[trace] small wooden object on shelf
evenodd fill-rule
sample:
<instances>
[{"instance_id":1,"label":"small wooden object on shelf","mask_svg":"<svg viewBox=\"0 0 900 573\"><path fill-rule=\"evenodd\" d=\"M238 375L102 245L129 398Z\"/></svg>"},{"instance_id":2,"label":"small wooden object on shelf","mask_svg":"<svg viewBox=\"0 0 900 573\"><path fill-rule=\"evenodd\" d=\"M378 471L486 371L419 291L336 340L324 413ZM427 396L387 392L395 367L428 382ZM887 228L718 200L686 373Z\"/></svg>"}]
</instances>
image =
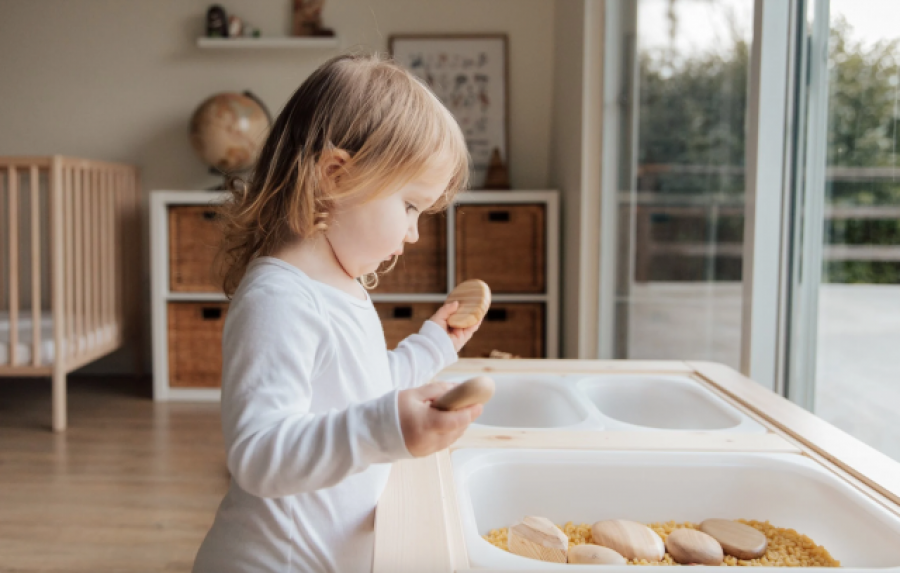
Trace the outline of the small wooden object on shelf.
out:
<instances>
[{"instance_id":1,"label":"small wooden object on shelf","mask_svg":"<svg viewBox=\"0 0 900 573\"><path fill-rule=\"evenodd\" d=\"M491 297L491 291L486 283L477 279L471 279L458 284L448 296L446 300L448 304L452 302L459 302L459 306L455 313L448 318L448 325L454 328L468 328L477 324L482 320L490 307Z\"/></svg>"},{"instance_id":2,"label":"small wooden object on shelf","mask_svg":"<svg viewBox=\"0 0 900 573\"><path fill-rule=\"evenodd\" d=\"M494 349L489 353L488 358L497 359L521 359L521 356L515 355L511 353L498 350Z\"/></svg>"},{"instance_id":3,"label":"small wooden object on shelf","mask_svg":"<svg viewBox=\"0 0 900 573\"><path fill-rule=\"evenodd\" d=\"M476 376L457 385L432 403L432 407L444 411L455 411L476 404L484 404L488 402L495 392L495 383L490 377L484 376Z\"/></svg>"},{"instance_id":4,"label":"small wooden object on shelf","mask_svg":"<svg viewBox=\"0 0 900 573\"><path fill-rule=\"evenodd\" d=\"M508 170L501 157L499 148L494 147L487 170L483 187L486 190L509 190L510 186Z\"/></svg>"},{"instance_id":5,"label":"small wooden object on shelf","mask_svg":"<svg viewBox=\"0 0 900 573\"><path fill-rule=\"evenodd\" d=\"M229 34L228 17L226 11L219 5L213 5L208 8L206 18L206 36L212 38L227 38Z\"/></svg>"},{"instance_id":6,"label":"small wooden object on shelf","mask_svg":"<svg viewBox=\"0 0 900 573\"><path fill-rule=\"evenodd\" d=\"M511 553L522 556L547 562L566 563L568 550L568 538L553 522L546 518L535 516L527 516L520 522L510 527L508 531L508 548Z\"/></svg>"},{"instance_id":7,"label":"small wooden object on shelf","mask_svg":"<svg viewBox=\"0 0 900 573\"><path fill-rule=\"evenodd\" d=\"M325 0L293 0L293 24L292 31L294 36L311 37L334 36L333 30L322 27L321 14Z\"/></svg>"}]
</instances>

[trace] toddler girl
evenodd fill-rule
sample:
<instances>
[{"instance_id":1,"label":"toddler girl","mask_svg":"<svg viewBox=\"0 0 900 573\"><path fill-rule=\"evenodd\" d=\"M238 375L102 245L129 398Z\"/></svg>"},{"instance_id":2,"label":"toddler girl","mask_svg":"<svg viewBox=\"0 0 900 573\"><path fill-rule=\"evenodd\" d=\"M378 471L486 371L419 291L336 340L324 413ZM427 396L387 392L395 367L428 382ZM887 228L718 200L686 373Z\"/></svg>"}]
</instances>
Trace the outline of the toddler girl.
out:
<instances>
[{"instance_id":1,"label":"toddler girl","mask_svg":"<svg viewBox=\"0 0 900 573\"><path fill-rule=\"evenodd\" d=\"M426 384L437 372L456 361L458 352L479 326L457 330L446 325L457 304L446 305L395 350L387 351L382 327L367 291L377 280L376 269L402 254L404 244L416 242L419 214L444 209L467 181L469 159L461 130L447 110L422 82L399 66L379 56L341 56L328 61L303 82L274 123L249 182L225 203L224 290L232 298L223 335L222 424L231 484L195 560L194 572L370 572L374 546L374 511L394 460L433 454L453 443L481 412L481 405L454 412L440 412L428 404L451 387L442 383Z\"/></svg>"}]
</instances>

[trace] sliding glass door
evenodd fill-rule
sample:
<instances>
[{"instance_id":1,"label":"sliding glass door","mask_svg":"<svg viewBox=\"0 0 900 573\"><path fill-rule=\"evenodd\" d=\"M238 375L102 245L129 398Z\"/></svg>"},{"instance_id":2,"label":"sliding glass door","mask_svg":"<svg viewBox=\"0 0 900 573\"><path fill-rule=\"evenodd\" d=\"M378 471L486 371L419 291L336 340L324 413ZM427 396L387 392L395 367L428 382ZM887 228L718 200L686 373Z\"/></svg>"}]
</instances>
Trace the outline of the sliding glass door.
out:
<instances>
[{"instance_id":1,"label":"sliding glass door","mask_svg":"<svg viewBox=\"0 0 900 573\"><path fill-rule=\"evenodd\" d=\"M807 164L806 176L797 182L796 240L792 255L794 268L794 334L790 356L793 362L788 387L790 397L840 428L900 461L900 308L900 152L897 129L900 116L900 68L900 4L892 0L821 0L810 3L806 31L811 45L820 44L825 52L810 59L812 78L807 95L805 154L799 160Z\"/></svg>"},{"instance_id":2,"label":"sliding glass door","mask_svg":"<svg viewBox=\"0 0 900 573\"><path fill-rule=\"evenodd\" d=\"M896 0L606 0L602 242L600 314L600 357L712 361L732 366L889 455L900 459L900 234L900 27L900 3Z\"/></svg>"},{"instance_id":3,"label":"sliding glass door","mask_svg":"<svg viewBox=\"0 0 900 573\"><path fill-rule=\"evenodd\" d=\"M754 0L629 0L619 3L614 29L619 72L617 172L616 209L616 261L614 357L623 358L714 360L739 368L741 344L742 262L744 254L745 152L749 62L753 25Z\"/></svg>"}]
</instances>

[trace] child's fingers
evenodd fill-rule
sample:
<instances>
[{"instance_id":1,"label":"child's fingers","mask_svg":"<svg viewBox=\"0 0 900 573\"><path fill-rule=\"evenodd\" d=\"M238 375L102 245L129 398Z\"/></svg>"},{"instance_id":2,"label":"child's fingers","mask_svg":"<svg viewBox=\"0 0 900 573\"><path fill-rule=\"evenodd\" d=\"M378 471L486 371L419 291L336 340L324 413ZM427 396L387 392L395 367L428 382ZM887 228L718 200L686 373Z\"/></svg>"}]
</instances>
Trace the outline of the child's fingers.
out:
<instances>
[{"instance_id":1,"label":"child's fingers","mask_svg":"<svg viewBox=\"0 0 900 573\"><path fill-rule=\"evenodd\" d=\"M434 400L447 392L455 386L453 383L440 381L436 381L424 385L417 388L419 398L424 401Z\"/></svg>"},{"instance_id":2,"label":"child's fingers","mask_svg":"<svg viewBox=\"0 0 900 573\"><path fill-rule=\"evenodd\" d=\"M459 306L459 301L454 301L449 303L446 303L439 308L435 313L434 317L445 321L454 313L455 313Z\"/></svg>"},{"instance_id":3,"label":"child's fingers","mask_svg":"<svg viewBox=\"0 0 900 573\"><path fill-rule=\"evenodd\" d=\"M435 410L432 419L432 427L437 433L444 434L449 434L463 430L474 420L481 415L483 408L482 404L476 404L462 409L448 412L443 412Z\"/></svg>"}]
</instances>

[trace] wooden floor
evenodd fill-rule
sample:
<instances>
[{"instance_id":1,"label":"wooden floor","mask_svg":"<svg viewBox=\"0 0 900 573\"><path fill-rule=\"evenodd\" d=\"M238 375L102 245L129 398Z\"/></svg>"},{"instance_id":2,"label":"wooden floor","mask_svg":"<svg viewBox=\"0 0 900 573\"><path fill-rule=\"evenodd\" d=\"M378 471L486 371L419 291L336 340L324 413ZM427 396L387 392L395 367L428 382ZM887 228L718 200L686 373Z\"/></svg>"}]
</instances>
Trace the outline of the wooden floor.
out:
<instances>
[{"instance_id":1,"label":"wooden floor","mask_svg":"<svg viewBox=\"0 0 900 573\"><path fill-rule=\"evenodd\" d=\"M69 430L56 435L50 431L50 381L40 379L0 380L0 573L55 572L190 572L193 559L228 485L228 477L222 446L218 404L156 404L149 397L145 384L129 379L71 378L69 385Z\"/></svg>"}]
</instances>

